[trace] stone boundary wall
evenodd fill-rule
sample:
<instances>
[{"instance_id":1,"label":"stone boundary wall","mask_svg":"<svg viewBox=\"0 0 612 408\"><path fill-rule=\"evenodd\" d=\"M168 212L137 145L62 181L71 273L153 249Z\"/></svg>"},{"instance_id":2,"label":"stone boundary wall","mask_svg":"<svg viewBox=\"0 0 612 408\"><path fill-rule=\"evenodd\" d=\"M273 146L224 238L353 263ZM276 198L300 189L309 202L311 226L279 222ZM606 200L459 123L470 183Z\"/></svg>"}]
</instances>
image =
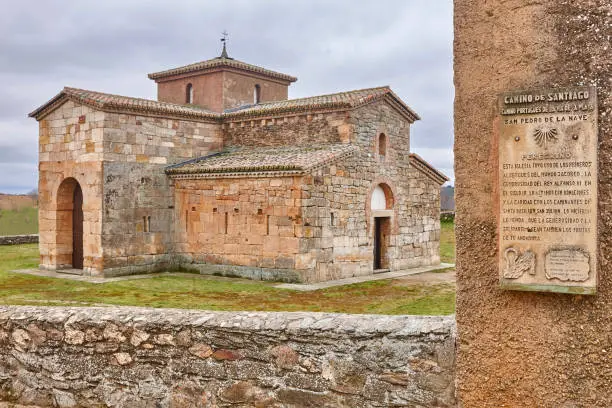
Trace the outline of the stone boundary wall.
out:
<instances>
[{"instance_id":1,"label":"stone boundary wall","mask_svg":"<svg viewBox=\"0 0 612 408\"><path fill-rule=\"evenodd\" d=\"M393 406L440 407L454 406L455 326L453 316L395 316L310 313L216 312L136 308L91 308L0 306L0 401L44 407L112 406L119 407L385 407Z\"/></svg>"},{"instance_id":2,"label":"stone boundary wall","mask_svg":"<svg viewBox=\"0 0 612 408\"><path fill-rule=\"evenodd\" d=\"M0 245L13 245L33 243L39 243L39 234L32 234L30 235L18 235L4 236L0 236Z\"/></svg>"}]
</instances>

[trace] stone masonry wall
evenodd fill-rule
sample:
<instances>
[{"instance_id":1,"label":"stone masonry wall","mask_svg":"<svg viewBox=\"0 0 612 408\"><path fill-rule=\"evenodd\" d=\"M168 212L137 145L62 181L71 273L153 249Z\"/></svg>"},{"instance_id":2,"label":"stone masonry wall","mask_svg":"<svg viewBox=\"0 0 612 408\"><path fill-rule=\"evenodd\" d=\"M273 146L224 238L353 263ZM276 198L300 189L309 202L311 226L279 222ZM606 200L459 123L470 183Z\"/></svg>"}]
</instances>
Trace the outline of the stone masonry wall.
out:
<instances>
[{"instance_id":1,"label":"stone masonry wall","mask_svg":"<svg viewBox=\"0 0 612 408\"><path fill-rule=\"evenodd\" d=\"M0 245L16 245L32 243L39 243L39 238L38 234L31 234L29 235L16 235L0 236Z\"/></svg>"},{"instance_id":2,"label":"stone masonry wall","mask_svg":"<svg viewBox=\"0 0 612 408\"><path fill-rule=\"evenodd\" d=\"M174 188L164 172L164 166L204 155L221 147L220 124L113 113L105 115L104 144L104 176L102 245L104 254L104 275L109 276L148 272L175 267L174 249Z\"/></svg>"},{"instance_id":3,"label":"stone masonry wall","mask_svg":"<svg viewBox=\"0 0 612 408\"><path fill-rule=\"evenodd\" d=\"M610 47L612 35L612 3L608 0L539 0L535 1L455 0L454 20L456 224L457 259L458 393L463 407L612 407L612 251L612 187L612 65ZM599 242L597 295L592 296L500 290L497 252L498 242L496 192L497 157L496 108L498 95L509 90L526 90L587 85L597 86L599 143L598 206L598 238Z\"/></svg>"},{"instance_id":4,"label":"stone masonry wall","mask_svg":"<svg viewBox=\"0 0 612 408\"><path fill-rule=\"evenodd\" d=\"M299 281L306 280L308 276L299 254L299 241L303 231L301 220L301 177L247 177L243 178L211 178L192 180L176 179L176 201L175 208L177 253L183 267L195 268L205 273L220 273L268 280Z\"/></svg>"},{"instance_id":5,"label":"stone masonry wall","mask_svg":"<svg viewBox=\"0 0 612 408\"><path fill-rule=\"evenodd\" d=\"M288 84L275 81L254 75L246 75L241 73L229 71L223 72L223 108L226 109L255 103L254 102L255 85L260 85L260 102L265 102L287 100L288 96Z\"/></svg>"},{"instance_id":6,"label":"stone masonry wall","mask_svg":"<svg viewBox=\"0 0 612 408\"><path fill-rule=\"evenodd\" d=\"M308 114L303 115L272 118L260 118L229 122L223 125L223 138L226 146L276 146L289 145L300 146L312 144L331 143L348 143L350 135L351 128L347 122L347 114L343 112L334 112L330 113Z\"/></svg>"},{"instance_id":7,"label":"stone masonry wall","mask_svg":"<svg viewBox=\"0 0 612 408\"><path fill-rule=\"evenodd\" d=\"M452 317L351 315L308 313L209 312L159 309L116 308L19 307L0 306L0 401L31 405L62 408L103 406L132 408L149 407L349 407L353 408L402 406L423 407L454 407L454 323Z\"/></svg>"},{"instance_id":8,"label":"stone masonry wall","mask_svg":"<svg viewBox=\"0 0 612 408\"><path fill-rule=\"evenodd\" d=\"M71 224L71 220L64 219L71 216L70 212L65 210L65 203L60 203L60 188L66 179L72 178L78 181L83 191L84 238L84 269L90 271L99 270L102 266L101 234L102 224L102 174L103 132L105 113L67 101L39 122L39 215L40 263L43 268L54 269L71 265L71 243L72 237L71 232L62 227ZM66 191L66 199L71 200L72 191Z\"/></svg>"},{"instance_id":9,"label":"stone masonry wall","mask_svg":"<svg viewBox=\"0 0 612 408\"><path fill-rule=\"evenodd\" d=\"M374 229L374 219L369 207L371 194L376 185L383 183L390 187L394 202L390 222L390 233L386 250L386 264L392 270L439 263L439 242L440 234L439 211L439 185L409 165L409 123L385 103L377 103L360 108L351 115L352 142L360 147L360 151L353 156L331 166L317 170L311 177L304 177L303 219L310 227L302 249L310 254L304 260L316 263L316 281L371 274L373 270ZM386 155L383 160L378 153L378 135L385 133L387 141Z\"/></svg>"}]
</instances>

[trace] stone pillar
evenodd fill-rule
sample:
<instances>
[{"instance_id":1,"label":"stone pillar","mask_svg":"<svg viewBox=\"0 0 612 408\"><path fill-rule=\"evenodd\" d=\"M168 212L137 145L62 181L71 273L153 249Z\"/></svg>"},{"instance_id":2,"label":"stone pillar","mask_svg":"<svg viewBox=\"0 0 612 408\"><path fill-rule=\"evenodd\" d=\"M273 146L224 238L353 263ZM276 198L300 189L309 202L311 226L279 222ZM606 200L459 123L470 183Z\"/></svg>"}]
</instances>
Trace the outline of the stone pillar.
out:
<instances>
[{"instance_id":1,"label":"stone pillar","mask_svg":"<svg viewBox=\"0 0 612 408\"><path fill-rule=\"evenodd\" d=\"M457 268L457 292L458 356L457 376L458 394L463 407L612 407L612 252L612 187L612 95L611 91L612 63L612 3L608 0L543 0L535 1L505 0L455 0L455 141ZM598 96L599 136L599 218L598 288L593 296L502 290L498 282L497 175L498 171L496 137L497 97L503 91L596 85Z\"/></svg>"}]
</instances>

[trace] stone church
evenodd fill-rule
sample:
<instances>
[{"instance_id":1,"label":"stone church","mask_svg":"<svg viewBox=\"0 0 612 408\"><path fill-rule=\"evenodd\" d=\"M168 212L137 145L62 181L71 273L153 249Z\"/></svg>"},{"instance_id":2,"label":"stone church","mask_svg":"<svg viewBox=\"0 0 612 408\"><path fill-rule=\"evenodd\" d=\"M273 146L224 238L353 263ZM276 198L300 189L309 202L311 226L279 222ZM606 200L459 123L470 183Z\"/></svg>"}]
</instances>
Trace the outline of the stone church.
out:
<instances>
[{"instance_id":1,"label":"stone church","mask_svg":"<svg viewBox=\"0 0 612 408\"><path fill-rule=\"evenodd\" d=\"M157 101L102 93L67 87L29 115L39 121L40 268L99 276L111 276L180 269L269 280L316 282L439 263L439 222L440 186L447 178L410 150L410 125L420 118L387 86L288 100L288 88L297 78L229 58L224 48L220 57L147 75L157 83Z\"/></svg>"}]
</instances>

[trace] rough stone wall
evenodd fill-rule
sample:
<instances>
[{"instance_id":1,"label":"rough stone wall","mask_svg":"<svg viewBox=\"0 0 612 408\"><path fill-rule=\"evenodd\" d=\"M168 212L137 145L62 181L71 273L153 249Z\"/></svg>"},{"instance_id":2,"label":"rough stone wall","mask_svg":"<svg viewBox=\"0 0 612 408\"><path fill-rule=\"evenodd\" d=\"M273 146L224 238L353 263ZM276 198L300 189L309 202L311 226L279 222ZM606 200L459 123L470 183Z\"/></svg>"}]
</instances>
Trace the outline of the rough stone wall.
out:
<instances>
[{"instance_id":1,"label":"rough stone wall","mask_svg":"<svg viewBox=\"0 0 612 408\"><path fill-rule=\"evenodd\" d=\"M67 101L39 122L39 215L40 261L41 267L53 269L69 266L72 262L71 254L72 234L62 227L72 223L64 217L71 215L58 204L60 187L66 178L73 178L79 182L83 192L84 234L84 269L89 271L101 269L102 263L101 238L102 222L102 174L103 132L105 113Z\"/></svg>"},{"instance_id":2,"label":"rough stone wall","mask_svg":"<svg viewBox=\"0 0 612 408\"><path fill-rule=\"evenodd\" d=\"M132 408L147 407L388 407L393 406L454 407L454 323L452 317L351 315L304 313L207 312L155 309L120 308L0 307L0 400L43 407L107 406Z\"/></svg>"},{"instance_id":3,"label":"rough stone wall","mask_svg":"<svg viewBox=\"0 0 612 408\"><path fill-rule=\"evenodd\" d=\"M223 73L223 108L226 109L250 104L254 104L255 85L260 85L260 102L279 101L288 99L288 83L281 83L253 75L247 75L236 72L227 71Z\"/></svg>"},{"instance_id":4,"label":"rough stone wall","mask_svg":"<svg viewBox=\"0 0 612 408\"><path fill-rule=\"evenodd\" d=\"M204 155L221 147L220 128L219 124L112 113L106 115L104 123L104 179L102 244L104 255L104 275L111 276L154 271L174 266L174 188L164 172L166 165Z\"/></svg>"},{"instance_id":5,"label":"rough stone wall","mask_svg":"<svg viewBox=\"0 0 612 408\"><path fill-rule=\"evenodd\" d=\"M0 236L0 245L16 245L32 243L39 243L39 236L36 234L31 234L29 235L18 235Z\"/></svg>"},{"instance_id":6,"label":"rough stone wall","mask_svg":"<svg viewBox=\"0 0 612 408\"><path fill-rule=\"evenodd\" d=\"M373 270L374 232L374 215L370 209L371 192L378 184L383 183L389 186L393 197L385 264L392 270L439 263L439 242L440 234L439 211L439 185L409 165L409 123L385 103L377 103L357 109L350 117L351 142L361 147L358 153L331 166L320 169L304 179L303 221L310 226L304 227L305 237L302 247L305 262L315 265L316 272L315 281L334 279L371 274ZM385 158L379 156L378 137L382 132L386 135L387 145Z\"/></svg>"},{"instance_id":7,"label":"rough stone wall","mask_svg":"<svg viewBox=\"0 0 612 408\"><path fill-rule=\"evenodd\" d=\"M351 129L347 122L347 114L343 112L331 112L333 113L310 114L272 118L259 118L230 122L223 124L223 137L225 146L276 146L291 145L300 146L312 144L337 143L348 143Z\"/></svg>"},{"instance_id":8,"label":"rough stone wall","mask_svg":"<svg viewBox=\"0 0 612 408\"><path fill-rule=\"evenodd\" d=\"M219 123L212 123L144 116L130 114L106 113L104 117L104 161L111 161L131 162L168 165L207 154L210 150L219 149L222 145L221 131Z\"/></svg>"},{"instance_id":9,"label":"rough stone wall","mask_svg":"<svg viewBox=\"0 0 612 408\"><path fill-rule=\"evenodd\" d=\"M176 232L176 251L183 267L195 268L205 273L221 273L261 279L292 281L306 280L299 252L299 241L303 231L301 220L301 177L247 177L243 178L215 178L192 180L176 180L176 202L175 206Z\"/></svg>"},{"instance_id":10,"label":"rough stone wall","mask_svg":"<svg viewBox=\"0 0 612 408\"><path fill-rule=\"evenodd\" d=\"M612 318L612 276L611 272L612 220L608 211L612 204L612 190L609 186L612 178L612 107L610 46L612 5L608 0L561 1L557 0L524 1L455 0L455 144L457 264L458 392L463 407L535 406L542 407L612 407L612 361L610 357ZM494 175L497 171L494 129L495 109L498 94L508 90L531 89L596 84L599 103L599 270L598 290L595 296L505 291L499 289Z\"/></svg>"}]
</instances>

